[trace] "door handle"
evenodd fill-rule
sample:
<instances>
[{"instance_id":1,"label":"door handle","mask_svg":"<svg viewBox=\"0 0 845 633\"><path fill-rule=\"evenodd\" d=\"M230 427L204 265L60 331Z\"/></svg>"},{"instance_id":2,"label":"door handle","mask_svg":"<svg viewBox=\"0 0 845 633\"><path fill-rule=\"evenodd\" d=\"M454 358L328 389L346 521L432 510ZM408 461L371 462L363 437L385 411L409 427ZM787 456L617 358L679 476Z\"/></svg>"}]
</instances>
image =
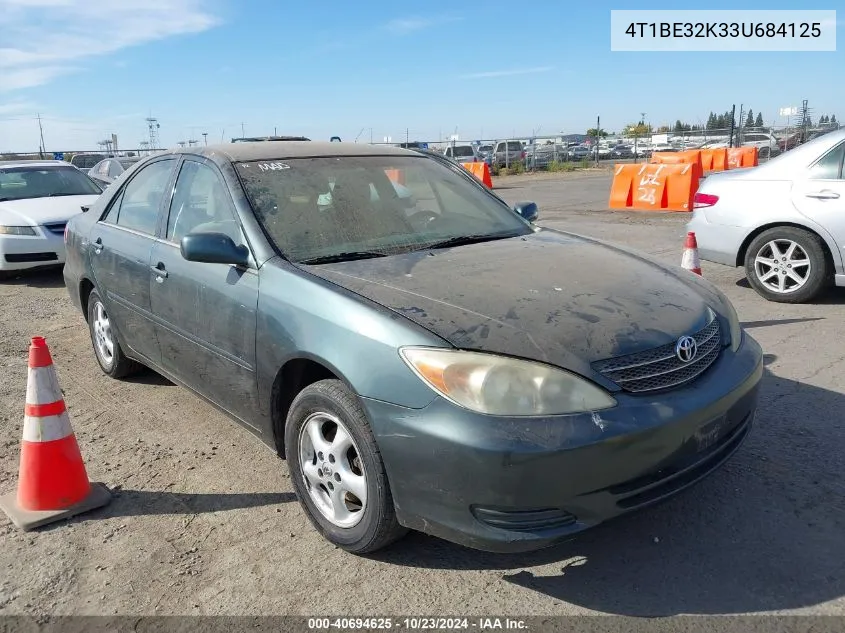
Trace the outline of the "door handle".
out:
<instances>
[{"instance_id":1,"label":"door handle","mask_svg":"<svg viewBox=\"0 0 845 633\"><path fill-rule=\"evenodd\" d=\"M95 254L99 254L102 250L103 246L102 240L99 236L94 242L94 252Z\"/></svg>"},{"instance_id":2,"label":"door handle","mask_svg":"<svg viewBox=\"0 0 845 633\"><path fill-rule=\"evenodd\" d=\"M160 282L169 275L168 274L163 263L159 262L156 266L150 266L151 270L157 275L156 281Z\"/></svg>"},{"instance_id":3,"label":"door handle","mask_svg":"<svg viewBox=\"0 0 845 633\"><path fill-rule=\"evenodd\" d=\"M804 195L807 197L818 199L839 199L840 195L835 192L827 190L822 190L824 191L810 192Z\"/></svg>"}]
</instances>

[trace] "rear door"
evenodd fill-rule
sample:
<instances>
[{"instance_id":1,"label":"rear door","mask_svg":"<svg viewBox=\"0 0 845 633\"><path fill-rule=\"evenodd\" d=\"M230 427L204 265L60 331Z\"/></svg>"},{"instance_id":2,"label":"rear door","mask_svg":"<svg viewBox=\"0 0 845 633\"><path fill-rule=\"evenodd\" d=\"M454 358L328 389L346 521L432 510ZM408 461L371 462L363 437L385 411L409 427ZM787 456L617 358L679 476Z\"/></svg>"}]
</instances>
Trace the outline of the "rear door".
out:
<instances>
[{"instance_id":1,"label":"rear door","mask_svg":"<svg viewBox=\"0 0 845 633\"><path fill-rule=\"evenodd\" d=\"M150 257L164 201L171 187L175 167L178 161L175 157L167 157L150 163L137 172L113 200L105 215L92 229L90 259L96 285L109 312L110 319L120 336L121 342L137 355L159 364L159 349L151 314L150 291L151 278Z\"/></svg>"},{"instance_id":2,"label":"rear door","mask_svg":"<svg viewBox=\"0 0 845 633\"><path fill-rule=\"evenodd\" d=\"M259 276L255 266L248 267L187 261L182 257L179 245L182 237L192 232L223 232L239 244L248 245L241 228L230 193L222 176L214 163L198 158L185 158L179 171L167 217L162 219L161 239L153 248L151 262L153 273L151 304L155 318L163 368L190 387L247 423L255 419L258 408L255 339Z\"/></svg>"},{"instance_id":3,"label":"rear door","mask_svg":"<svg viewBox=\"0 0 845 633\"><path fill-rule=\"evenodd\" d=\"M845 174L843 174L843 161L845 161L845 140L825 154L809 168L808 177L795 182L793 186L793 203L800 212L822 226L830 234L839 246L838 263L845 259L845 185Z\"/></svg>"}]
</instances>

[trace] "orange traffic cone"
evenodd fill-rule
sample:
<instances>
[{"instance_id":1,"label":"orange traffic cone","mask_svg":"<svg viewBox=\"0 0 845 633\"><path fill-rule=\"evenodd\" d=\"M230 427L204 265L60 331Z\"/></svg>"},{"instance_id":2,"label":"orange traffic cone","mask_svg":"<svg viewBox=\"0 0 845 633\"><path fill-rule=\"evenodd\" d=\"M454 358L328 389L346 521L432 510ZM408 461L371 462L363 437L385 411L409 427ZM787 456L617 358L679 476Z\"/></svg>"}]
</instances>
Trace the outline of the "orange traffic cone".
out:
<instances>
[{"instance_id":1,"label":"orange traffic cone","mask_svg":"<svg viewBox=\"0 0 845 633\"><path fill-rule=\"evenodd\" d=\"M702 272L700 262L696 237L694 232L688 232L686 238L684 252L683 251L681 266L685 269L690 271L702 277Z\"/></svg>"},{"instance_id":2,"label":"orange traffic cone","mask_svg":"<svg viewBox=\"0 0 845 633\"><path fill-rule=\"evenodd\" d=\"M29 363L18 488L17 492L0 497L0 507L19 528L28 530L106 505L111 499L110 491L102 484L89 482L84 463L70 421L49 350L44 337L33 337L29 351Z\"/></svg>"}]
</instances>

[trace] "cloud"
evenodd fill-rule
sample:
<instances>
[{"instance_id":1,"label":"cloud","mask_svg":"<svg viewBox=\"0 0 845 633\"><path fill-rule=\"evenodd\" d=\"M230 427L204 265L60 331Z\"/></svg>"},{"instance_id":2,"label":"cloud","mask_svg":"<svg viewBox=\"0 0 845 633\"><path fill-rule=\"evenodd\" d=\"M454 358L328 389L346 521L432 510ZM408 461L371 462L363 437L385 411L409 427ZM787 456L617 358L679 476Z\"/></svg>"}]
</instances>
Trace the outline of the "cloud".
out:
<instances>
[{"instance_id":1,"label":"cloud","mask_svg":"<svg viewBox=\"0 0 845 633\"><path fill-rule=\"evenodd\" d=\"M385 24L386 29L396 35L402 35L444 24L461 20L463 18L457 17L439 16L431 17L409 16L402 18L397 18L390 21Z\"/></svg>"},{"instance_id":2,"label":"cloud","mask_svg":"<svg viewBox=\"0 0 845 633\"><path fill-rule=\"evenodd\" d=\"M1 0L0 30L4 44L0 48L0 91L18 90L48 83L57 77L79 69L83 60L112 53L130 47L178 35L198 33L220 24L219 19L204 8L208 0L83 0Z\"/></svg>"},{"instance_id":3,"label":"cloud","mask_svg":"<svg viewBox=\"0 0 845 633\"><path fill-rule=\"evenodd\" d=\"M533 74L548 72L555 68L552 66L544 66L542 67L521 68L513 69L507 69L474 73L462 75L459 77L462 79L477 79L511 76Z\"/></svg>"}]
</instances>

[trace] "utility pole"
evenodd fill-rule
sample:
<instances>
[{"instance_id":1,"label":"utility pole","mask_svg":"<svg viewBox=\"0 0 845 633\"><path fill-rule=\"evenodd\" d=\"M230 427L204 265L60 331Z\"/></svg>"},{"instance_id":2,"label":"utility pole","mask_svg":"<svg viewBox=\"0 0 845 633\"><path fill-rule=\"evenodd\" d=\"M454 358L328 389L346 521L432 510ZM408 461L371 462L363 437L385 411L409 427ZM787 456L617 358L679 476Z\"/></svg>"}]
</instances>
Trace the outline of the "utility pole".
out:
<instances>
[{"instance_id":1,"label":"utility pole","mask_svg":"<svg viewBox=\"0 0 845 633\"><path fill-rule=\"evenodd\" d=\"M245 138L244 124L242 121L241 125L242 131L242 138Z\"/></svg>"},{"instance_id":2,"label":"utility pole","mask_svg":"<svg viewBox=\"0 0 845 633\"><path fill-rule=\"evenodd\" d=\"M731 128L730 135L728 138L728 147L734 147L734 124L736 121L736 104L731 105Z\"/></svg>"},{"instance_id":3,"label":"utility pole","mask_svg":"<svg viewBox=\"0 0 845 633\"><path fill-rule=\"evenodd\" d=\"M738 122L737 139L737 147L741 146L742 142L742 134L744 122L743 115L744 117L744 104L741 104Z\"/></svg>"},{"instance_id":4,"label":"utility pole","mask_svg":"<svg viewBox=\"0 0 845 633\"><path fill-rule=\"evenodd\" d=\"M204 138L204 143L207 147L207 138L208 134L207 132L203 132L202 134Z\"/></svg>"},{"instance_id":5,"label":"utility pole","mask_svg":"<svg viewBox=\"0 0 845 633\"><path fill-rule=\"evenodd\" d=\"M600 129L601 131L600 124L600 116L597 116L596 131L595 162L597 166L599 162L599 149Z\"/></svg>"},{"instance_id":6,"label":"utility pole","mask_svg":"<svg viewBox=\"0 0 845 633\"><path fill-rule=\"evenodd\" d=\"M407 127L406 130L406 147L409 141L409 131Z\"/></svg>"},{"instance_id":7,"label":"utility pole","mask_svg":"<svg viewBox=\"0 0 845 633\"><path fill-rule=\"evenodd\" d=\"M40 134L40 139L39 154L42 159L44 158L45 145L44 140L42 123L40 113L37 116Z\"/></svg>"}]
</instances>

